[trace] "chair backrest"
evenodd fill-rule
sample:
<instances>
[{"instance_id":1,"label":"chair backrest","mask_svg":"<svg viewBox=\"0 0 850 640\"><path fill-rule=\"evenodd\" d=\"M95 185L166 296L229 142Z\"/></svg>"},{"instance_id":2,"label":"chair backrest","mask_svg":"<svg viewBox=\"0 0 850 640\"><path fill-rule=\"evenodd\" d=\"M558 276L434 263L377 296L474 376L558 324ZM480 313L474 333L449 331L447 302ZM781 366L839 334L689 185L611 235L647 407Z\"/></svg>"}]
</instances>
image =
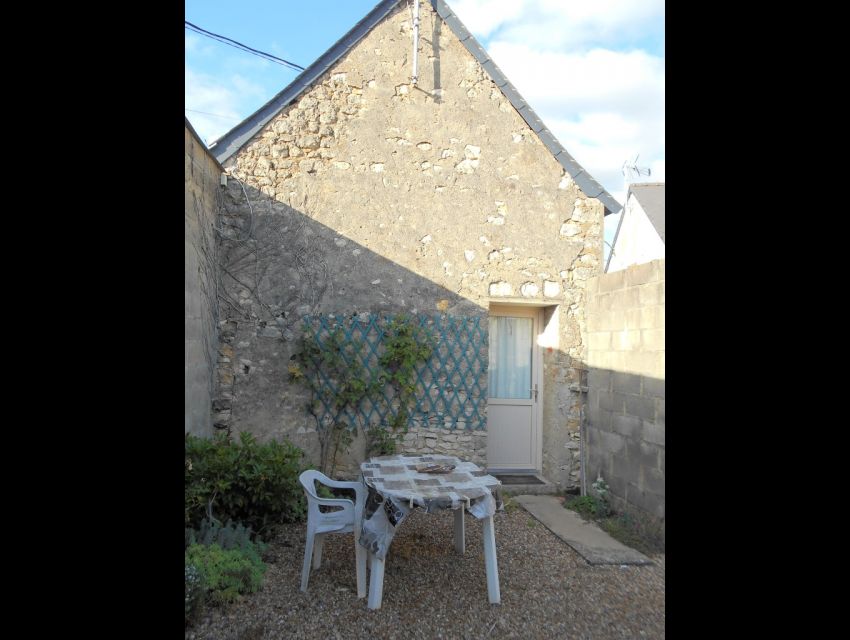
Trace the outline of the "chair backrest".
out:
<instances>
[{"instance_id":1,"label":"chair backrest","mask_svg":"<svg viewBox=\"0 0 850 640\"><path fill-rule=\"evenodd\" d=\"M318 470L308 469L301 473L299 477L300 482L310 497L317 499L320 497L316 494L315 484L316 479L321 483L327 485L329 478Z\"/></svg>"},{"instance_id":2,"label":"chair backrest","mask_svg":"<svg viewBox=\"0 0 850 640\"><path fill-rule=\"evenodd\" d=\"M327 486L335 486L341 484L348 484L333 481L317 470L305 470L299 477L308 501L308 530L311 526L318 527L318 531L351 531L359 510L355 503L348 499L338 498L323 498L317 495L315 487L315 480ZM320 505L324 507L324 511L320 509Z\"/></svg>"}]
</instances>

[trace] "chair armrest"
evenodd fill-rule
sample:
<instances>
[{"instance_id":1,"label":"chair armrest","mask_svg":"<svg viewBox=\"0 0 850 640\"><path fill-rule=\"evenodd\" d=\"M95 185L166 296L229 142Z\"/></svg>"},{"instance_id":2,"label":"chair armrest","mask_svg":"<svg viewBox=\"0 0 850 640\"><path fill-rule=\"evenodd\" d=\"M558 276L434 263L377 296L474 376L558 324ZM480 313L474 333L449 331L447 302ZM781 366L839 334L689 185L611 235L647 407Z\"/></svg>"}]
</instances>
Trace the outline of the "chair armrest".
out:
<instances>
[{"instance_id":1,"label":"chair armrest","mask_svg":"<svg viewBox=\"0 0 850 640\"><path fill-rule=\"evenodd\" d=\"M355 489L363 485L358 481L339 481L328 479L327 481L323 480L320 480L321 483L334 488L340 488Z\"/></svg>"},{"instance_id":2,"label":"chair armrest","mask_svg":"<svg viewBox=\"0 0 850 640\"><path fill-rule=\"evenodd\" d=\"M325 498L315 497L310 499L318 505L327 506L339 506L344 508L347 506L353 508L354 504L350 499L331 499Z\"/></svg>"},{"instance_id":3,"label":"chair armrest","mask_svg":"<svg viewBox=\"0 0 850 640\"><path fill-rule=\"evenodd\" d=\"M365 504L368 493L367 488L363 482L359 481L338 481L330 480L326 482L322 480L322 483L334 488L350 489L355 491L356 498L355 505L357 508L357 515L360 515Z\"/></svg>"}]
</instances>

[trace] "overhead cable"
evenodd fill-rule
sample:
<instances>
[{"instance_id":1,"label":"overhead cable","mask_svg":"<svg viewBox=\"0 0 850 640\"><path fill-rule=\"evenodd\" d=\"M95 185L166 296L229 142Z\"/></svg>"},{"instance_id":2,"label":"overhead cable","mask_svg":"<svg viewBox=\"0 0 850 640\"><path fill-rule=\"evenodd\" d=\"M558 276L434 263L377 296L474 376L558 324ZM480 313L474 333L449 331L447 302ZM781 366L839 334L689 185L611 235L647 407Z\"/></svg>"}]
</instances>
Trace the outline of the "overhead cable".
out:
<instances>
[{"instance_id":1,"label":"overhead cable","mask_svg":"<svg viewBox=\"0 0 850 640\"><path fill-rule=\"evenodd\" d=\"M233 47L282 65L298 71L302 71L306 68L278 57L258 50L221 35L210 32L197 26L186 20L184 20L186 28L195 32Z\"/></svg>"}]
</instances>

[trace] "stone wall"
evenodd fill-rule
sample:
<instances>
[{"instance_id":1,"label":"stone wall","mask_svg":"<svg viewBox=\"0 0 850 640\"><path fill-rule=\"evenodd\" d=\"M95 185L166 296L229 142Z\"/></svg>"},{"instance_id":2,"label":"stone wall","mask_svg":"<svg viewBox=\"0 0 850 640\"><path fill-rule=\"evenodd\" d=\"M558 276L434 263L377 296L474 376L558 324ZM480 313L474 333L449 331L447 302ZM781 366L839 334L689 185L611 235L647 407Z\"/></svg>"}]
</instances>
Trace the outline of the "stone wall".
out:
<instances>
[{"instance_id":1,"label":"stone wall","mask_svg":"<svg viewBox=\"0 0 850 640\"><path fill-rule=\"evenodd\" d=\"M245 185L232 181L225 199L234 238L225 249L227 300L221 311L233 325L233 386L232 427L254 431L261 438L288 437L315 456L316 431L305 415L303 390L287 382L286 373L304 315L323 313L441 313L486 320L490 303L516 301L546 306L557 330L544 354L543 406L544 475L569 487L578 481L576 442L579 428L581 395L568 387L582 378L585 281L600 271L603 204L585 197L471 55L427 4L422 6L419 84L410 86L411 15L402 4L224 164ZM467 457L482 455L484 436L459 434L453 442L441 433L411 434L412 442L433 441L445 447L466 447Z\"/></svg>"},{"instance_id":2,"label":"stone wall","mask_svg":"<svg viewBox=\"0 0 850 640\"><path fill-rule=\"evenodd\" d=\"M665 517L665 260L658 260L589 279L588 286L587 326L589 345L588 356L587 477L588 486L601 474L610 487L617 507L636 507L663 521Z\"/></svg>"},{"instance_id":3,"label":"stone wall","mask_svg":"<svg viewBox=\"0 0 850 640\"><path fill-rule=\"evenodd\" d=\"M208 437L212 435L211 407L215 386L216 354L218 347L217 325L218 313L216 294L218 284L216 244L213 227L216 223L221 199L220 175L225 171L212 156L187 122L185 129L185 367L184 426L185 432Z\"/></svg>"}]
</instances>

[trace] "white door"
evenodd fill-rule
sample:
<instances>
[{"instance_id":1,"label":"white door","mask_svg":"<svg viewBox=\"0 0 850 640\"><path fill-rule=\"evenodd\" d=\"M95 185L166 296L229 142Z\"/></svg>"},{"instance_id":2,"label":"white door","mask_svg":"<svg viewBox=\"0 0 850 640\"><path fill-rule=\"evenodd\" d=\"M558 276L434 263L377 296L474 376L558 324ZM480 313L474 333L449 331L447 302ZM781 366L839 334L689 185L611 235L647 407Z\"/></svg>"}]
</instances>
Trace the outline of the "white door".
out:
<instances>
[{"instance_id":1,"label":"white door","mask_svg":"<svg viewBox=\"0 0 850 640\"><path fill-rule=\"evenodd\" d=\"M540 470L541 446L538 415L539 377L539 354L536 340L540 325L539 308L491 306L489 321L489 357L487 467L491 470Z\"/></svg>"}]
</instances>

